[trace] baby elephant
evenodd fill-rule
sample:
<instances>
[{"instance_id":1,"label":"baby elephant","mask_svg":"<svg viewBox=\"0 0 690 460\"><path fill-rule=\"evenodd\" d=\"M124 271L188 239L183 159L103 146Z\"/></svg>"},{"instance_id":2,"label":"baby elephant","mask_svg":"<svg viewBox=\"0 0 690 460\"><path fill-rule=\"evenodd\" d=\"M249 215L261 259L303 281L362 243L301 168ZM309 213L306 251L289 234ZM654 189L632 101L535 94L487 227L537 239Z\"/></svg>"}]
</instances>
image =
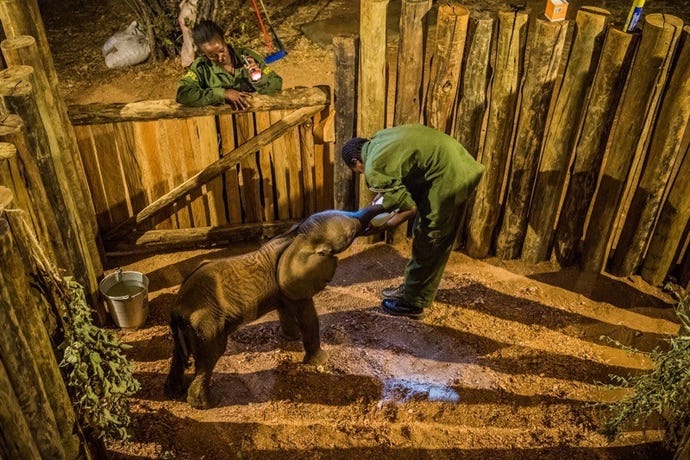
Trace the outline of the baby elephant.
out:
<instances>
[{"instance_id":1,"label":"baby elephant","mask_svg":"<svg viewBox=\"0 0 690 460\"><path fill-rule=\"evenodd\" d=\"M187 392L187 400L191 406L201 409L210 407L209 386L214 367L226 348L228 336L242 324L250 322L274 309L278 309L281 335L289 339L297 339L301 336L305 352L304 363L319 365L327 361L327 353L320 348L319 323L312 297L324 288L334 275L337 264L336 254L346 249L377 212L371 206L354 213L331 210L314 214L287 232L267 242L256 251L239 256L204 262L184 280L172 309L170 325L174 341L174 347L171 368L165 384L165 393L170 399L184 395L183 376L191 354L194 358L195 376Z\"/></svg>"}]
</instances>

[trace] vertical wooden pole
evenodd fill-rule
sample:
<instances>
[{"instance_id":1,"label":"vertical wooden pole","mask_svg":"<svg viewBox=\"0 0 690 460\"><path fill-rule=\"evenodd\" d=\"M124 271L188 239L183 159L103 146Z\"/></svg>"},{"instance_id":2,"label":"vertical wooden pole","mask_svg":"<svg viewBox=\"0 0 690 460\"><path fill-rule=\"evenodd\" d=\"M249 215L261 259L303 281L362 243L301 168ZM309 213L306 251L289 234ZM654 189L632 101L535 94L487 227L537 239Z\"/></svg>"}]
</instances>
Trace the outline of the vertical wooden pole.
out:
<instances>
[{"instance_id":1,"label":"vertical wooden pole","mask_svg":"<svg viewBox=\"0 0 690 460\"><path fill-rule=\"evenodd\" d=\"M369 138L385 127L387 81L386 76L386 11L388 4L388 0L360 0L360 49L357 112L357 133L359 137ZM359 207L365 206L369 204L374 195L367 189L365 180L360 180L359 193Z\"/></svg>"},{"instance_id":2,"label":"vertical wooden pole","mask_svg":"<svg viewBox=\"0 0 690 460\"><path fill-rule=\"evenodd\" d=\"M33 67L34 92L44 125L48 133L53 155L59 155L62 167L71 179L78 213L75 218L79 220L85 235L86 248L97 280L102 274L100 243L95 213L83 165L80 157L75 135L67 114L66 106L60 94L50 52L48 48L42 52L37 46L36 35L27 34L10 36L0 44L5 59L9 66L27 65ZM94 292L89 285L85 285L86 292L94 296ZM38 23L35 27L42 26L39 14Z\"/></svg>"},{"instance_id":3,"label":"vertical wooden pole","mask_svg":"<svg viewBox=\"0 0 690 460\"><path fill-rule=\"evenodd\" d=\"M469 19L468 30L467 49L464 53L465 60L455 123L454 136L467 150L474 157L481 160L481 148L483 144L482 127L485 116L487 100L487 88L489 83L490 61L494 23L494 18L473 12Z\"/></svg>"},{"instance_id":4,"label":"vertical wooden pole","mask_svg":"<svg viewBox=\"0 0 690 460\"><path fill-rule=\"evenodd\" d=\"M25 417L41 458L62 459L67 458L56 423L55 417L28 341L21 329L14 307L28 297L17 291L22 286L17 274L1 270L0 278L0 321L3 325L3 332L0 336L0 356ZM9 226L6 219L0 217L0 258L4 261L16 255Z\"/></svg>"},{"instance_id":5,"label":"vertical wooden pole","mask_svg":"<svg viewBox=\"0 0 690 460\"><path fill-rule=\"evenodd\" d=\"M25 221L29 217L25 211L13 210L5 215L10 225L15 245L3 248L3 253L0 259L0 278L17 296L13 305L21 331L30 346L31 353L55 419L65 457L69 459L77 458L80 448L79 438L75 434L76 416L57 362L50 338L30 290L30 280L21 258L21 254L29 254L35 237L26 233L29 229Z\"/></svg>"},{"instance_id":6,"label":"vertical wooden pole","mask_svg":"<svg viewBox=\"0 0 690 460\"><path fill-rule=\"evenodd\" d=\"M459 84L460 85L463 56L468 27L469 11L465 8L457 4L441 4L438 9L436 31L435 50L432 57L431 72L431 77L428 90L429 94L426 100L425 116L427 125L451 135L455 123L452 123Z\"/></svg>"},{"instance_id":7,"label":"vertical wooden pole","mask_svg":"<svg viewBox=\"0 0 690 460\"><path fill-rule=\"evenodd\" d=\"M354 175L346 164L342 161L341 153L344 143L355 136L355 129L357 102L357 96L358 40L356 34L333 36L333 42L335 57L334 96L335 118L335 143L336 157L334 161L334 205L336 209L349 210L356 210L357 196Z\"/></svg>"},{"instance_id":8,"label":"vertical wooden pole","mask_svg":"<svg viewBox=\"0 0 690 460\"><path fill-rule=\"evenodd\" d=\"M8 459L27 460L32 460L40 458L40 454L36 445L13 388L4 364L0 360L0 424L2 427L2 432L0 436L0 457Z\"/></svg>"},{"instance_id":9,"label":"vertical wooden pole","mask_svg":"<svg viewBox=\"0 0 690 460\"><path fill-rule=\"evenodd\" d=\"M498 15L498 41L495 59L493 64L494 72L491 90L487 130L481 161L485 167L483 176L477 187L468 229L467 251L472 257L483 258L488 256L491 250L493 234L499 217L502 198L503 182L507 166L519 88L523 70L523 61L527 34L528 14L524 12L500 11Z\"/></svg>"},{"instance_id":10,"label":"vertical wooden pole","mask_svg":"<svg viewBox=\"0 0 690 460\"><path fill-rule=\"evenodd\" d=\"M587 104L583 111L584 120L576 144L573 163L567 190L558 222L554 245L554 252L559 263L564 266L575 264L579 254L580 242L584 229L588 209L592 201L600 168L603 160L608 135L637 44L637 35L627 33L610 27L607 33Z\"/></svg>"},{"instance_id":11,"label":"vertical wooden pole","mask_svg":"<svg viewBox=\"0 0 690 460\"><path fill-rule=\"evenodd\" d=\"M690 119L690 26L685 26L682 36L680 48L669 84L665 92L640 181L636 188L613 258L610 271L617 276L629 276L635 272L642 259L659 210L667 183L671 178L671 174L679 152L683 152L683 142Z\"/></svg>"},{"instance_id":12,"label":"vertical wooden pole","mask_svg":"<svg viewBox=\"0 0 690 460\"><path fill-rule=\"evenodd\" d=\"M89 276L85 258L86 251L82 252L81 240L83 236L74 217L74 198L70 193L69 187L71 183L69 179L52 158L46 133L35 100L32 87L28 79L32 68L24 66L15 66L10 68L0 71L0 97L6 113L14 111L23 121L25 126L30 126L31 130L27 132L30 150L36 156L36 160L42 181L45 187L60 228L62 239L61 243L62 249L69 255L65 260L71 265L60 267L67 270L81 282L89 281Z\"/></svg>"},{"instance_id":13,"label":"vertical wooden pole","mask_svg":"<svg viewBox=\"0 0 690 460\"><path fill-rule=\"evenodd\" d=\"M583 268L589 271L598 272L605 268L610 248L614 238L618 216L625 213L622 199L626 188L626 179L629 183L635 181L635 164L640 162L646 151L650 126L655 116L661 95L667 79L670 65L683 24L680 19L669 15L651 14L646 16L640 45L633 62L628 80L619 105L607 148L606 158L596 194L590 212L591 216L587 227L583 244Z\"/></svg>"},{"instance_id":14,"label":"vertical wooden pole","mask_svg":"<svg viewBox=\"0 0 690 460\"><path fill-rule=\"evenodd\" d=\"M501 226L496 243L496 253L499 258L510 259L519 257L526 229L530 198L535 178L546 125L548 111L560 64L568 25L566 21L554 22L537 19L522 90L516 137L513 148L510 177L507 187L506 203Z\"/></svg>"},{"instance_id":15,"label":"vertical wooden pole","mask_svg":"<svg viewBox=\"0 0 690 460\"><path fill-rule=\"evenodd\" d=\"M420 121L422 91L423 69L425 57L424 50L424 45L426 34L426 22L425 17L431 7L431 0L403 0L401 10L396 81L394 119L394 125L416 123Z\"/></svg>"},{"instance_id":16,"label":"vertical wooden pole","mask_svg":"<svg viewBox=\"0 0 690 460\"><path fill-rule=\"evenodd\" d=\"M684 233L690 219L690 169L690 146L686 145L683 159L666 201L663 206L641 269L641 275L644 280L653 285L660 285L672 267L676 253L676 248L681 244Z\"/></svg>"},{"instance_id":17,"label":"vertical wooden pole","mask_svg":"<svg viewBox=\"0 0 690 460\"><path fill-rule=\"evenodd\" d=\"M567 168L581 120L581 114L594 73L607 27L609 11L598 8L587 7L579 10L576 17L576 33L565 72L552 113L549 127L547 131L532 200L526 233L521 256L525 261L533 263L548 259L550 254L552 239L561 200Z\"/></svg>"}]
</instances>

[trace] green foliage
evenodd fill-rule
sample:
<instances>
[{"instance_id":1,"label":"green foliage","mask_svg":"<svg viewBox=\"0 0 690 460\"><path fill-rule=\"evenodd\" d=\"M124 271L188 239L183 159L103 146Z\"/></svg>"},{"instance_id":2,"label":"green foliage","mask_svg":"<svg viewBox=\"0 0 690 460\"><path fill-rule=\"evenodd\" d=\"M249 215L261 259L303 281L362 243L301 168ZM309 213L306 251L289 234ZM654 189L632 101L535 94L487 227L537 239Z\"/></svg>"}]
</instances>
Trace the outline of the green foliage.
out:
<instances>
[{"instance_id":1,"label":"green foliage","mask_svg":"<svg viewBox=\"0 0 690 460\"><path fill-rule=\"evenodd\" d=\"M603 432L612 438L622 431L625 426L642 424L652 415L657 414L664 418L671 433L677 433L687 420L690 403L690 295L687 291L684 295L674 291L678 302L675 309L681 324L679 335L668 340L669 350L661 351L657 348L649 355L655 365L651 372L627 379L619 376L612 376L620 386L633 390L629 396L619 401L608 404L611 414L602 428Z\"/></svg>"},{"instance_id":2,"label":"green foliage","mask_svg":"<svg viewBox=\"0 0 690 460\"><path fill-rule=\"evenodd\" d=\"M85 299L82 287L74 281L68 281L66 301L60 308L60 314L65 327L65 340L60 346L64 354L60 365L68 369L68 384L71 389L75 407L82 420L82 425L91 427L99 437L125 439L129 436L127 430L131 422L129 410L128 398L140 388L139 382L133 377L129 363L121 351L129 346L120 343L118 337L113 333L95 326L92 321L91 310Z\"/></svg>"}]
</instances>

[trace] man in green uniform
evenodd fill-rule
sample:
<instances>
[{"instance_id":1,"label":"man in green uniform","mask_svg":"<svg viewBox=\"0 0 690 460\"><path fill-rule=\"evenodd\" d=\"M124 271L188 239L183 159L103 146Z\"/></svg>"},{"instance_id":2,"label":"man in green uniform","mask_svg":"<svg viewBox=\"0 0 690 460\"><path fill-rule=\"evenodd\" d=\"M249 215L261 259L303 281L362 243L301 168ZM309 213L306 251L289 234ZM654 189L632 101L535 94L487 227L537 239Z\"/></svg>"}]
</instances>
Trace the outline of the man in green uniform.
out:
<instances>
[{"instance_id":1,"label":"man in green uniform","mask_svg":"<svg viewBox=\"0 0 690 460\"><path fill-rule=\"evenodd\" d=\"M404 284L398 288L384 289L382 307L389 314L417 319L422 318L424 309L432 304L445 267L454 243L462 211L461 207L480 180L484 168L455 139L434 129L417 124L399 126L379 131L371 139L353 138L343 146L342 155L344 161L354 173L363 174L369 189L382 195L381 210L396 210L391 219L376 229L366 229L368 233L390 229L414 217L411 258L406 266Z\"/></svg>"},{"instance_id":2,"label":"man in green uniform","mask_svg":"<svg viewBox=\"0 0 690 460\"><path fill-rule=\"evenodd\" d=\"M225 42L221 28L211 20L201 20L192 30L193 39L197 48L203 55L193 62L184 76L179 80L176 99L178 103L188 106L202 106L222 104L226 101L238 110L246 109L249 105L247 99L253 91L262 94L272 94L282 89L282 78L270 68L266 66L262 58L252 50L244 48L234 48Z\"/></svg>"}]
</instances>

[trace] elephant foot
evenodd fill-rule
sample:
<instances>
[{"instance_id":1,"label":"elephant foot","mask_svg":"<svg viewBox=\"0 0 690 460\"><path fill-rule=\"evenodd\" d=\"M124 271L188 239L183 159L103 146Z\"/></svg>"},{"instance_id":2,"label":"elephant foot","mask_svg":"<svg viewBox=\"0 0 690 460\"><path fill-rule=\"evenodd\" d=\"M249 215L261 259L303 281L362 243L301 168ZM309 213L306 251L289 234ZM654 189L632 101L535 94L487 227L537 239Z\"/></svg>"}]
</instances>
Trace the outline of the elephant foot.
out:
<instances>
[{"instance_id":1,"label":"elephant foot","mask_svg":"<svg viewBox=\"0 0 690 460\"><path fill-rule=\"evenodd\" d=\"M303 360L303 364L308 364L318 366L325 364L329 357L328 353L322 349L318 349L315 353L311 354L306 354Z\"/></svg>"},{"instance_id":2,"label":"elephant foot","mask_svg":"<svg viewBox=\"0 0 690 460\"><path fill-rule=\"evenodd\" d=\"M177 399L183 396L185 389L183 383L180 379L173 379L169 377L166 381L164 387L164 392L165 396L169 399Z\"/></svg>"},{"instance_id":3,"label":"elephant foot","mask_svg":"<svg viewBox=\"0 0 690 460\"><path fill-rule=\"evenodd\" d=\"M188 390L187 395L187 401L193 408L202 410L214 407L209 394L208 388L202 385L197 384L193 381Z\"/></svg>"},{"instance_id":4,"label":"elephant foot","mask_svg":"<svg viewBox=\"0 0 690 460\"><path fill-rule=\"evenodd\" d=\"M295 341L301 339L301 333L297 330L293 330L287 329L280 325L278 329L278 336L282 339L289 341Z\"/></svg>"}]
</instances>

